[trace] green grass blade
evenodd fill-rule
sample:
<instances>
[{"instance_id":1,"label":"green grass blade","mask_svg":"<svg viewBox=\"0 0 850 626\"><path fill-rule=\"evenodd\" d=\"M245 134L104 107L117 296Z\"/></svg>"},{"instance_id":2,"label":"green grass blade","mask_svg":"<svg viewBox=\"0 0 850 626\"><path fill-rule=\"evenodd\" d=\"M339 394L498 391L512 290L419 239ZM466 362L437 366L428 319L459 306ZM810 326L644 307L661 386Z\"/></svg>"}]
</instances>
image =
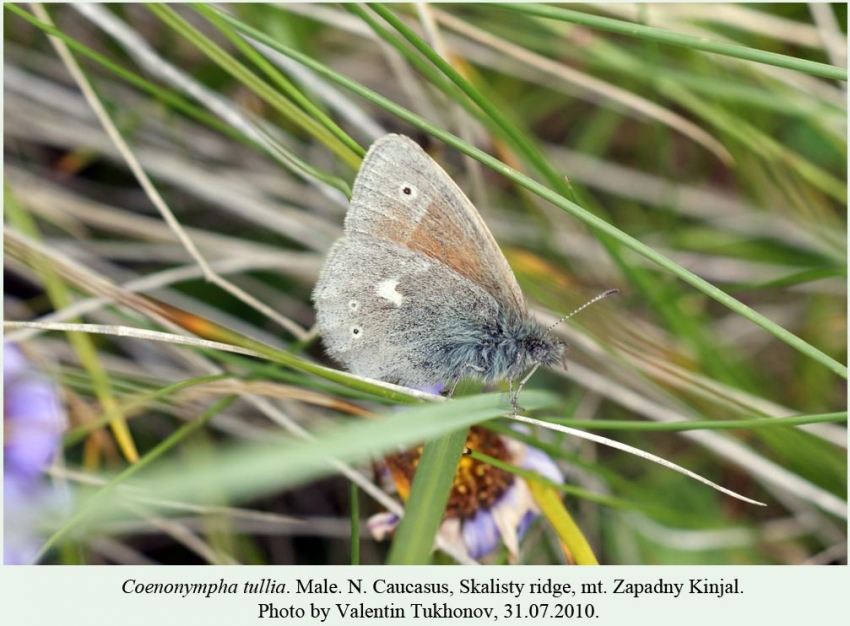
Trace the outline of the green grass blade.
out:
<instances>
[{"instance_id":1,"label":"green grass blade","mask_svg":"<svg viewBox=\"0 0 850 626\"><path fill-rule=\"evenodd\" d=\"M594 15L554 6L536 4L488 3L493 8L515 11L546 18L564 21L658 42L776 66L836 80L847 81L847 70L842 68L742 46L674 32L667 30Z\"/></svg>"},{"instance_id":2,"label":"green grass blade","mask_svg":"<svg viewBox=\"0 0 850 626\"><path fill-rule=\"evenodd\" d=\"M435 441L427 443L424 448L418 464L405 510L405 515L396 531L387 563L397 565L429 564L434 540L443 518L458 464L463 451L467 436L467 430L458 430Z\"/></svg>"}]
</instances>

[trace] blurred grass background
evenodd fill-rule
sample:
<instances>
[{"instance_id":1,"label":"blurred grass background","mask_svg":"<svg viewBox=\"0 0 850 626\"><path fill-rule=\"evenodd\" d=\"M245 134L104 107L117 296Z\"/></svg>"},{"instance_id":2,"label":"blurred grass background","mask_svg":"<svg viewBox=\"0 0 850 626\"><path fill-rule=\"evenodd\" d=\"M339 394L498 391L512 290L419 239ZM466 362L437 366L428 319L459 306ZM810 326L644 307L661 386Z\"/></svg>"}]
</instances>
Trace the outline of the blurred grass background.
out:
<instances>
[{"instance_id":1,"label":"blurred grass background","mask_svg":"<svg viewBox=\"0 0 850 626\"><path fill-rule=\"evenodd\" d=\"M846 563L846 303L846 7L842 5L569 5L575 15L480 5L240 5L224 5L227 16L202 5L43 6L128 150L120 151L45 34L47 17L24 5L4 6L5 319L102 324L178 332L131 294L140 292L300 359L284 364L132 337L11 330L29 355L60 381L74 429L50 476L123 513L74 525L45 557L51 563L350 563L353 519L363 563L384 563L388 547L368 538L363 520L383 506L349 481L373 480L367 431L349 439L341 452L361 477L288 465L251 465L251 445L278 437L319 436L312 446L393 401L349 377L334 383L306 373L301 363L328 363L314 334L310 294L328 247L340 234L347 195L364 149L385 131L406 133L421 142L471 197L499 242L532 306L545 321L570 311L608 287L621 291L558 328L570 345L568 371L538 371L527 387L557 393L556 403L533 413L542 419L585 428L669 459L769 506L750 506L634 456L543 430L527 436L559 461L569 484L597 496L569 495L565 501L603 564L750 564ZM141 501L121 486L98 495L104 477L130 468L137 454L162 484L190 476L196 491L184 501ZM478 147L613 227L603 235L526 187L433 138L439 132L455 135L460 147ZM796 348L638 253L624 241L627 234L801 339ZM522 563L561 563L557 538L541 518L523 542ZM133 173L129 160L136 159L198 252L192 256ZM228 467L238 476L226 487L196 469L247 448ZM762 63L739 58L742 50L774 53ZM815 416L804 426L775 422L787 416ZM698 49L705 37L720 43L720 54ZM403 426L387 433L389 443L406 441ZM616 24L663 29L616 32ZM207 280L198 254L220 278ZM212 332L207 337L234 344L236 338ZM233 286L267 307L251 305ZM199 335L210 326L188 322ZM481 388L463 384L460 396Z\"/></svg>"}]
</instances>

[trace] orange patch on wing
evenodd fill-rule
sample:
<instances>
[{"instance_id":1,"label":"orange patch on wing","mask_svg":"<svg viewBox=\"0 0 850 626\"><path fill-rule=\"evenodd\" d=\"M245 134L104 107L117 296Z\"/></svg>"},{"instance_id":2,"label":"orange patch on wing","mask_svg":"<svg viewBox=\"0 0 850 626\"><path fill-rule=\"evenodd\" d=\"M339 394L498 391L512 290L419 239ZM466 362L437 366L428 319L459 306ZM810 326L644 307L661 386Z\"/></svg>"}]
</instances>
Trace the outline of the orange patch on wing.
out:
<instances>
[{"instance_id":1,"label":"orange patch on wing","mask_svg":"<svg viewBox=\"0 0 850 626\"><path fill-rule=\"evenodd\" d=\"M494 269L483 265L485 256L478 252L489 242L484 241L473 232L465 229L458 223L446 218L445 214L432 204L403 243L409 248L439 262L465 278L480 286L496 298L501 299L505 287L494 282Z\"/></svg>"}]
</instances>

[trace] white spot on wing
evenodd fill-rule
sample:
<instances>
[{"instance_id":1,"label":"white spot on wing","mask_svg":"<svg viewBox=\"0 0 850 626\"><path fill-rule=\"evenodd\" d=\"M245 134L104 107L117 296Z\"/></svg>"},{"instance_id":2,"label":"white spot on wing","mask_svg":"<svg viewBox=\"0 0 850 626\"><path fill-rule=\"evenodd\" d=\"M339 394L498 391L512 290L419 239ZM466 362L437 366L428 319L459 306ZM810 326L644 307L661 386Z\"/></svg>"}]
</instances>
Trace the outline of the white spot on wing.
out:
<instances>
[{"instance_id":1,"label":"white spot on wing","mask_svg":"<svg viewBox=\"0 0 850 626\"><path fill-rule=\"evenodd\" d=\"M378 296L387 300L397 307L401 306L404 299L403 295L395 290L399 282L397 279L388 279L377 284L376 291Z\"/></svg>"}]
</instances>

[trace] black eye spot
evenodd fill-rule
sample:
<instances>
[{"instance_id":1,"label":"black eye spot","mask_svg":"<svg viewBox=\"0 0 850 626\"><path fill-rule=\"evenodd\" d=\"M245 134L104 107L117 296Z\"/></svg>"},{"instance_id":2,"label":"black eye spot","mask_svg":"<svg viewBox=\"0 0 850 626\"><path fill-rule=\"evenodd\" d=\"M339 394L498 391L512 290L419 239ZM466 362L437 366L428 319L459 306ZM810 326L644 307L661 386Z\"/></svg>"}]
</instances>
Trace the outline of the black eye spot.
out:
<instances>
[{"instance_id":1,"label":"black eye spot","mask_svg":"<svg viewBox=\"0 0 850 626\"><path fill-rule=\"evenodd\" d=\"M402 183L398 189L400 194L407 197L407 199L415 199L418 195L418 191L416 187L408 183Z\"/></svg>"},{"instance_id":2,"label":"black eye spot","mask_svg":"<svg viewBox=\"0 0 850 626\"><path fill-rule=\"evenodd\" d=\"M361 336L362 332L362 331L361 327L357 326L352 326L350 330L352 337L358 338L357 337Z\"/></svg>"}]
</instances>

